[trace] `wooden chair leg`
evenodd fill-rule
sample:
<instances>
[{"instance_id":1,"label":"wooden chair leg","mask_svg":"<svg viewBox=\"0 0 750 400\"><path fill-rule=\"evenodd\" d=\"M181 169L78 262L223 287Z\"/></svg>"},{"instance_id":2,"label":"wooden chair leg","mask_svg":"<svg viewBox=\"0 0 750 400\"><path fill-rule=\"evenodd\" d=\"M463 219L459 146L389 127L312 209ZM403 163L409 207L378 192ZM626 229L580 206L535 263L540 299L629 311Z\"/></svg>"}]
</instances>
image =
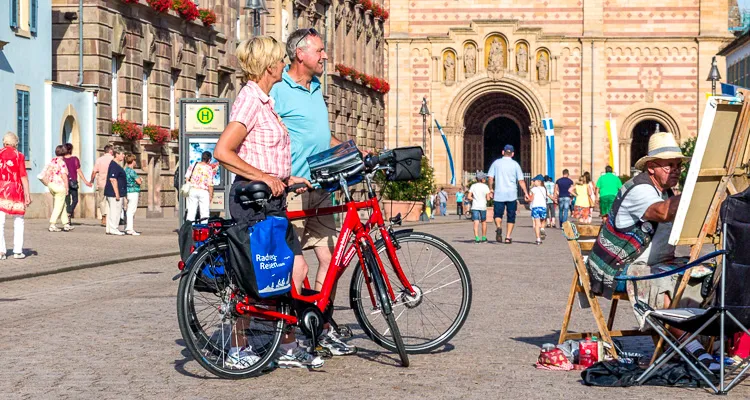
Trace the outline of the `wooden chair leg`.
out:
<instances>
[{"instance_id":1,"label":"wooden chair leg","mask_svg":"<svg viewBox=\"0 0 750 400\"><path fill-rule=\"evenodd\" d=\"M577 291L576 290L578 286L579 282L579 275L576 269L575 271L567 301L566 308L562 325L558 342L559 345L564 342L567 336L568 328Z\"/></svg>"},{"instance_id":2,"label":"wooden chair leg","mask_svg":"<svg viewBox=\"0 0 750 400\"><path fill-rule=\"evenodd\" d=\"M600 339L608 343L610 348L609 347L610 354L614 359L618 359L617 353L614 346L614 343L610 335L606 325L601 307L597 299L589 293L587 293L587 297L591 306L592 310L600 335Z\"/></svg>"},{"instance_id":3,"label":"wooden chair leg","mask_svg":"<svg viewBox=\"0 0 750 400\"><path fill-rule=\"evenodd\" d=\"M619 299L614 298L616 299L612 299L611 304L607 325L607 329L611 332L613 325L619 300Z\"/></svg>"}]
</instances>

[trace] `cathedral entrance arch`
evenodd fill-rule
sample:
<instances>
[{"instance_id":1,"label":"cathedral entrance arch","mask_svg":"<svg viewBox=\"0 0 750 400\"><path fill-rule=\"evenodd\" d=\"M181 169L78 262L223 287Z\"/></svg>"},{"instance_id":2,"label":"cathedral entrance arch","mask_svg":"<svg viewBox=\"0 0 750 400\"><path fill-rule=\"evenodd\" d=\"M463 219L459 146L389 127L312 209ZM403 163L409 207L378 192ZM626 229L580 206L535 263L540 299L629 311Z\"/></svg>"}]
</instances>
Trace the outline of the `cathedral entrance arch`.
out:
<instances>
[{"instance_id":1,"label":"cathedral entrance arch","mask_svg":"<svg viewBox=\"0 0 750 400\"><path fill-rule=\"evenodd\" d=\"M526 82L512 75L506 75L499 79L491 79L486 74L464 82L454 96L448 106L448 126L463 132L463 159L457 164L466 172L487 171L493 161L501 156L502 148L507 144L513 145L516 153L514 157L521 165L524 172L534 174L544 172L545 152L544 133L540 123L548 111L537 91Z\"/></svg>"}]
</instances>

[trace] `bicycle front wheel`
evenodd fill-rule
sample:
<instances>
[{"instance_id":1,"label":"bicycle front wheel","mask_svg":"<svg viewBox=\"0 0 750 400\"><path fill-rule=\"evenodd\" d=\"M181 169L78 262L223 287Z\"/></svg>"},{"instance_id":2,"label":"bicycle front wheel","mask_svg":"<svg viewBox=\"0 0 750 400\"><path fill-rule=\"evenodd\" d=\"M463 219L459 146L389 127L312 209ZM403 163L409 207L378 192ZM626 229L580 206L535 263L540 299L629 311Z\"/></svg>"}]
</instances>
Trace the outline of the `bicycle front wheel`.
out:
<instances>
[{"instance_id":1,"label":"bicycle front wheel","mask_svg":"<svg viewBox=\"0 0 750 400\"><path fill-rule=\"evenodd\" d=\"M432 235L414 232L396 232L394 239L398 244L396 255L403 271L416 293L414 296L404 288L394 271L386 252L385 243L380 239L376 244L376 248L387 272L397 300L392 304L392 314L399 327L406 351L411 354L427 353L441 347L457 334L466 320L470 309L472 296L472 287L468 268L458 253L447 243L441 239ZM374 341L389 350L397 351L396 344L387 333L389 328L380 318L373 318L381 310L374 308L360 266L354 270L350 287L350 303L357 319L364 332Z\"/></svg>"},{"instance_id":2,"label":"bicycle front wheel","mask_svg":"<svg viewBox=\"0 0 750 400\"><path fill-rule=\"evenodd\" d=\"M383 275L382 275L376 260L370 247L363 250L363 255L367 268L369 274L372 280L374 292L377 307L384 318L388 329L383 332L384 337L390 336L392 340L393 346L392 350L398 352L402 367L409 367L409 362L408 355L398 326L393 314L393 305ZM376 343L383 345L383 343L376 341Z\"/></svg>"}]
</instances>

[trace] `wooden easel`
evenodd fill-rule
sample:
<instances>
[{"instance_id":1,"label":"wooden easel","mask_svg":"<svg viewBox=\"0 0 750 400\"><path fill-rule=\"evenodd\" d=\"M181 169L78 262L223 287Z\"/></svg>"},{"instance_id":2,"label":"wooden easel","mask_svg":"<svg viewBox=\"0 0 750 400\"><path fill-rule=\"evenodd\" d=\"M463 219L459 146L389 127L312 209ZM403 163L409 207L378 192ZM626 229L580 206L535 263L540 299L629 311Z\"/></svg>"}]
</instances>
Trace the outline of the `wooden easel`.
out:
<instances>
[{"instance_id":1,"label":"wooden easel","mask_svg":"<svg viewBox=\"0 0 750 400\"><path fill-rule=\"evenodd\" d=\"M719 217L720 205L728 195L736 194L738 190L732 181L734 177L745 174L744 170L740 168L741 158L748 144L748 131L750 127L750 91L743 89L736 90L744 99L729 147L730 151L727 159L726 168L708 168L699 170L698 177L711 177L722 176L710 204L709 209L697 238L680 240L676 245L691 245L690 260L691 262L699 257L704 244L711 243L718 243L719 238L715 236L716 229ZM669 308L676 308L689 281L692 269L685 271ZM664 340L660 338L651 361L653 363L661 352Z\"/></svg>"}]
</instances>

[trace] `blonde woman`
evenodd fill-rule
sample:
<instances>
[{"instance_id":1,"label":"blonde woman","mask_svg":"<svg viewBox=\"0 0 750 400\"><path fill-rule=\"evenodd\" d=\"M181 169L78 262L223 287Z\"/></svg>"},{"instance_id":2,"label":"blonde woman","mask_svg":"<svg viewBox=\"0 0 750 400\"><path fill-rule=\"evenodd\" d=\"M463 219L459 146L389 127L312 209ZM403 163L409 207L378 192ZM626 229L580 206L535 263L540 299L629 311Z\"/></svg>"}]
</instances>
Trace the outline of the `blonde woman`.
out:
<instances>
[{"instance_id":1,"label":"blonde woman","mask_svg":"<svg viewBox=\"0 0 750 400\"><path fill-rule=\"evenodd\" d=\"M18 138L13 132L7 132L3 138L3 147L0 151L0 259L6 259L7 250L4 233L6 214L14 216L14 242L13 251L15 260L25 258L23 251L24 219L25 210L31 202L28 179L26 171L24 155L17 150Z\"/></svg>"},{"instance_id":2,"label":"blonde woman","mask_svg":"<svg viewBox=\"0 0 750 400\"><path fill-rule=\"evenodd\" d=\"M51 232L59 232L61 229L55 226L59 218L63 225L62 230L67 232L73 229L70 225L68 215L65 209L65 201L68 194L68 181L69 173L64 158L66 151L64 145L58 145L55 150L56 157L52 159L46 167L46 171L48 182L47 186L53 197L53 209L48 230Z\"/></svg>"},{"instance_id":3,"label":"blonde woman","mask_svg":"<svg viewBox=\"0 0 750 400\"><path fill-rule=\"evenodd\" d=\"M285 126L274 109L269 93L273 85L281 80L283 68L284 48L272 37L260 36L240 43L236 54L243 71L243 86L233 104L228 124L216 145L214 156L224 167L237 175L232 187L232 194L241 186L250 181L262 181L269 185L273 196L268 203L268 210L278 210L268 214L285 218L286 200L285 186L297 183L309 183L306 179L290 176L292 167L290 138ZM293 332L283 337L276 363L282 368L303 367L317 368L323 366L323 360L311 354L302 346L298 346ZM229 358L239 366L255 364L259 358L246 345L239 326L235 333ZM297 290L301 289L308 267L302 255L301 246L296 235L289 235L286 240L295 255L292 279ZM242 222L256 221L264 217L254 209L237 201L235 194L229 197L229 208L233 219ZM244 323L242 319L237 324Z\"/></svg>"},{"instance_id":4,"label":"blonde woman","mask_svg":"<svg viewBox=\"0 0 750 400\"><path fill-rule=\"evenodd\" d=\"M204 151L201 156L201 160L191 165L186 174L186 182L190 184L190 190L186 200L187 215L186 219L192 221L196 221L196 212L199 212L201 221L209 218L209 208L211 200L213 196L213 183L215 170L210 163L212 156L210 152Z\"/></svg>"}]
</instances>

